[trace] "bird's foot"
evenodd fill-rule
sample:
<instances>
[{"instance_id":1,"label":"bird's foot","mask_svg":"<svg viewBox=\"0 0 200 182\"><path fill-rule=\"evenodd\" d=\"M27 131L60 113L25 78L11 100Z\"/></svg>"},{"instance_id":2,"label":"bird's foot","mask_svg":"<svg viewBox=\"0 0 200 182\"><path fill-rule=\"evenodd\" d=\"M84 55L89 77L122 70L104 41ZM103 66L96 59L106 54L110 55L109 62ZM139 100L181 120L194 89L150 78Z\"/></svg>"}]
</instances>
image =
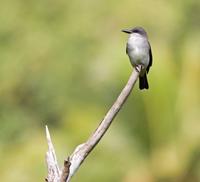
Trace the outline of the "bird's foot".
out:
<instances>
[{"instance_id":1,"label":"bird's foot","mask_svg":"<svg viewBox=\"0 0 200 182\"><path fill-rule=\"evenodd\" d=\"M140 73L144 66L142 65L136 65L135 68L138 73Z\"/></svg>"}]
</instances>

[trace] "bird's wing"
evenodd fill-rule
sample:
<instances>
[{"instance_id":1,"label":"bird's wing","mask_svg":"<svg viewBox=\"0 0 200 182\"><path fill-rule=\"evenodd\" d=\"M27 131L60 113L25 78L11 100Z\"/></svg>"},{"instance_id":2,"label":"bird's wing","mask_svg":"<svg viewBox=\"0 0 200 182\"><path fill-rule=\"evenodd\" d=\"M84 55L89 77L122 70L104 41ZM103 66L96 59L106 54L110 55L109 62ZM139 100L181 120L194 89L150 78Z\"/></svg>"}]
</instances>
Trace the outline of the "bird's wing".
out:
<instances>
[{"instance_id":1,"label":"bird's wing","mask_svg":"<svg viewBox=\"0 0 200 182\"><path fill-rule=\"evenodd\" d=\"M149 63L146 69L147 73L148 73L151 66L152 66L153 60L151 48L150 44L148 42L149 46Z\"/></svg>"}]
</instances>

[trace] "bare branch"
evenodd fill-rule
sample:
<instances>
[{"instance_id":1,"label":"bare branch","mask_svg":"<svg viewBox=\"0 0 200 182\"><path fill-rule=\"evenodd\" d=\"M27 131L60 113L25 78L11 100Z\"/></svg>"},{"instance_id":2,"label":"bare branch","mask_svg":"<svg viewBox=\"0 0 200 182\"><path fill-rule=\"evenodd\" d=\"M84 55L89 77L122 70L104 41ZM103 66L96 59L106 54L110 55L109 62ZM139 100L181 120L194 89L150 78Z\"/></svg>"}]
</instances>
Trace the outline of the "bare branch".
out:
<instances>
[{"instance_id":1,"label":"bare branch","mask_svg":"<svg viewBox=\"0 0 200 182\"><path fill-rule=\"evenodd\" d=\"M113 105L107 113L102 121L95 131L86 142L82 144L77 146L75 150L72 154L68 159L71 164L70 168L69 169L69 175L67 179L67 182L69 182L71 178L75 173L76 171L80 166L84 160L92 150L98 143L101 139L111 124L113 120L119 111L122 107L129 95L130 95L131 91L137 80L142 67L142 66L139 65L136 69L134 69L127 83L122 91Z\"/></svg>"},{"instance_id":2,"label":"bare branch","mask_svg":"<svg viewBox=\"0 0 200 182\"><path fill-rule=\"evenodd\" d=\"M46 159L48 170L48 175L46 179L47 182L58 182L60 178L60 172L59 167L58 165L56 156L53 144L52 143L49 131L47 125L46 127L46 137L48 145L48 150L46 154Z\"/></svg>"},{"instance_id":3,"label":"bare branch","mask_svg":"<svg viewBox=\"0 0 200 182\"><path fill-rule=\"evenodd\" d=\"M71 178L75 173L85 159L93 149L98 143L106 132L115 117L123 105L130 94L138 78L141 71L142 67L143 66L139 65L133 71L127 83L122 91L113 105L109 110L97 128L94 132L85 143L81 144L76 147L74 151L64 162L64 166L61 173L58 167L54 149L52 144L48 130L47 126L46 128L47 138L49 149L47 153L50 157L47 158L48 172L48 182L69 182ZM54 179L57 179L51 181L51 176L54 176Z\"/></svg>"}]
</instances>

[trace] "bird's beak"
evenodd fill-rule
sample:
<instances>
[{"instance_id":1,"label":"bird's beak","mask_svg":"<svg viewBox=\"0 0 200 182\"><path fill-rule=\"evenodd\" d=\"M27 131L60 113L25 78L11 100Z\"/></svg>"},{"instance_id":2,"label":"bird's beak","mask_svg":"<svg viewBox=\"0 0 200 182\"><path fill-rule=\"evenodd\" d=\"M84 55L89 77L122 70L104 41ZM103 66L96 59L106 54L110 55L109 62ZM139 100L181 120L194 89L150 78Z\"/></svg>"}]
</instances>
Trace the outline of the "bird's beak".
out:
<instances>
[{"instance_id":1,"label":"bird's beak","mask_svg":"<svg viewBox=\"0 0 200 182\"><path fill-rule=\"evenodd\" d=\"M131 31L127 29L123 29L122 32L130 34L131 32Z\"/></svg>"}]
</instances>

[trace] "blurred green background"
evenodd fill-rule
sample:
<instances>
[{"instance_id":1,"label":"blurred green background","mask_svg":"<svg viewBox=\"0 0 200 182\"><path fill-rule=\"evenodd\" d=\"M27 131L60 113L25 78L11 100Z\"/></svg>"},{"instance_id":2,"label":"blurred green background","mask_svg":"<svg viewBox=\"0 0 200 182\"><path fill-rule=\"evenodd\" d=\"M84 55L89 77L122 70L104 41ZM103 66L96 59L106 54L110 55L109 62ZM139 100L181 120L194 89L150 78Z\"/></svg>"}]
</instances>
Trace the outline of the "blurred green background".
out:
<instances>
[{"instance_id":1,"label":"blurred green background","mask_svg":"<svg viewBox=\"0 0 200 182\"><path fill-rule=\"evenodd\" d=\"M137 85L123 108L120 112L106 135L84 163L72 181L94 182L196 182L200 181L200 39L200 0L181 0L177 1L153 0L146 1L142 0L111 1L101 0L39 0L2 0L0 8L0 133L0 175L1 181L31 182L43 181L47 174L45 159L45 155L47 148L45 137L45 124L49 126L60 164L61 166L65 157L70 154L77 145L85 141L101 120L118 95L125 84L132 70L129 60L125 52L125 46L127 39L127 35L119 31L124 28L142 26L147 30L152 47L154 61L148 77L150 86L150 90L141 92Z\"/></svg>"}]
</instances>

